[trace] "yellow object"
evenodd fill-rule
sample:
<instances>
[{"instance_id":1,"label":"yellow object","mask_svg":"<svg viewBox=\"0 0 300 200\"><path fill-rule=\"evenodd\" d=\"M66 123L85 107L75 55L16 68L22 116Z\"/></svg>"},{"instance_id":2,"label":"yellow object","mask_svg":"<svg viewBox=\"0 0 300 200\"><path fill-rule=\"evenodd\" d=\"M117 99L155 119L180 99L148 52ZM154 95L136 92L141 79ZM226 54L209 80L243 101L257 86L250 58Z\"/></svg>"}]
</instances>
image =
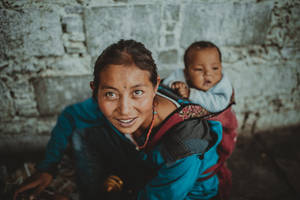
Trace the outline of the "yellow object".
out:
<instances>
[{"instance_id":1,"label":"yellow object","mask_svg":"<svg viewBox=\"0 0 300 200\"><path fill-rule=\"evenodd\" d=\"M123 186L123 182L119 177L114 175L110 175L104 182L104 188L107 192L120 191L121 191Z\"/></svg>"}]
</instances>

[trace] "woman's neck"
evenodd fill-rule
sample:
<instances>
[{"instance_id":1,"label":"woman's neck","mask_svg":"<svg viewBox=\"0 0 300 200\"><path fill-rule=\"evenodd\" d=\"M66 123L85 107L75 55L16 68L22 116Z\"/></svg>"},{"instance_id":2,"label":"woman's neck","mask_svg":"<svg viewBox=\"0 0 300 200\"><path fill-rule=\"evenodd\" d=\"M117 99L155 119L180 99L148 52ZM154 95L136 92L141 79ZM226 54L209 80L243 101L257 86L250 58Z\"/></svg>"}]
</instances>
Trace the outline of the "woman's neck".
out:
<instances>
[{"instance_id":1,"label":"woman's neck","mask_svg":"<svg viewBox=\"0 0 300 200\"><path fill-rule=\"evenodd\" d=\"M154 116L153 127L156 127L160 125L177 107L170 101L162 96L156 95L154 105L154 110L155 114L154 114L150 117L149 118L149 122L145 123L148 125L140 127L137 131L135 131L132 135L134 139L138 138L148 130L152 122L152 119Z\"/></svg>"}]
</instances>

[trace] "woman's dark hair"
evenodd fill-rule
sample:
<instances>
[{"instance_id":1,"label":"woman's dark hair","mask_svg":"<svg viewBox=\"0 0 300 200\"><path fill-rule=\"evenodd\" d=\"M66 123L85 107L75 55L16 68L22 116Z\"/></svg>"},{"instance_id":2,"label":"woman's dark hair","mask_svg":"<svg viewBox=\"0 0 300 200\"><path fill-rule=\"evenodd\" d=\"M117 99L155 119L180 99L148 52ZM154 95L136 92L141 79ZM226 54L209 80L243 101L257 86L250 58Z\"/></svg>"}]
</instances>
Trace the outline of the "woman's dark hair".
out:
<instances>
[{"instance_id":1,"label":"woman's dark hair","mask_svg":"<svg viewBox=\"0 0 300 200\"><path fill-rule=\"evenodd\" d=\"M186 50L184 54L184 63L186 70L192 61L192 55L193 51L198 50L202 50L208 48L216 48L218 52L219 56L220 62L222 62L222 55L220 50L214 43L207 41L199 41L192 43Z\"/></svg>"},{"instance_id":2,"label":"woman's dark hair","mask_svg":"<svg viewBox=\"0 0 300 200\"><path fill-rule=\"evenodd\" d=\"M100 72L104 69L109 65L113 64L114 65L122 65L127 66L134 65L138 67L139 69L148 71L150 74L150 80L154 87L157 83L157 67L151 53L142 43L132 40L120 40L120 41L109 46L104 50L98 58L94 66L94 81L93 98L97 100L97 94L100 81Z\"/></svg>"}]
</instances>

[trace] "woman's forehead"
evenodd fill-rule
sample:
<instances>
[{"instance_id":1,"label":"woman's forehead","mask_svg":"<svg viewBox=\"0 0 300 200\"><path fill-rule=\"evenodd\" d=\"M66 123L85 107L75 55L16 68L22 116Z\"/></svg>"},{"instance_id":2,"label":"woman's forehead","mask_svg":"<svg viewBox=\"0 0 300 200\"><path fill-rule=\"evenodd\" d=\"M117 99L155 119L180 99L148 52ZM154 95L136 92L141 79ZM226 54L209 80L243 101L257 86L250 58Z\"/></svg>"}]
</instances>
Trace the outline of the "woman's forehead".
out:
<instances>
[{"instance_id":1,"label":"woman's forehead","mask_svg":"<svg viewBox=\"0 0 300 200\"><path fill-rule=\"evenodd\" d=\"M141 70L141 69L134 65L108 65L104 70L100 72L100 83L98 83L102 86L104 85L114 87L132 87L135 85L146 85L151 84L150 79L150 74L149 72L145 70Z\"/></svg>"}]
</instances>

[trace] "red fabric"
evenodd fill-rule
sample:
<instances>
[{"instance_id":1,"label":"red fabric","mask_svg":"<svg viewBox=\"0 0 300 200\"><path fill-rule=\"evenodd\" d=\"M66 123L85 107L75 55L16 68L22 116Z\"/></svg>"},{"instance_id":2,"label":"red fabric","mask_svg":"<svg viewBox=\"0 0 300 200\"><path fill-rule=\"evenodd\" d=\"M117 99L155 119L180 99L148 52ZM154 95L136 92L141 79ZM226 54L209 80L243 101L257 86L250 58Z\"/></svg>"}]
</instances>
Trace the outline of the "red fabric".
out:
<instances>
[{"instance_id":1,"label":"red fabric","mask_svg":"<svg viewBox=\"0 0 300 200\"><path fill-rule=\"evenodd\" d=\"M146 148L146 150L148 150L155 146L156 144L166 132L176 124L184 120L183 118L179 117L180 116L176 113L177 114L172 115L162 126L153 137Z\"/></svg>"},{"instance_id":2,"label":"red fabric","mask_svg":"<svg viewBox=\"0 0 300 200\"><path fill-rule=\"evenodd\" d=\"M217 174L219 179L219 198L223 200L228 199L229 199L230 190L232 185L231 172L227 167L225 161L229 158L233 151L235 146L237 135L237 127L238 125L237 120L235 115L231 109L231 107L230 107L220 114L209 119L210 120L219 121L222 123L223 129L223 136L220 144L218 147L218 152L220 157L218 163L214 166L206 171L207 172L214 171L215 169Z\"/></svg>"},{"instance_id":3,"label":"red fabric","mask_svg":"<svg viewBox=\"0 0 300 200\"><path fill-rule=\"evenodd\" d=\"M217 199L225 200L229 199L230 192L232 183L231 176L231 171L227 168L226 164L226 160L229 158L233 151L235 146L237 134L237 129L238 123L235 115L231 109L231 106L221 113L215 116L207 119L209 120L218 121L222 123L223 134L222 135L222 140L218 146L219 162L207 170L203 173L211 173L210 175L203 179L204 180L209 178L216 174L218 175L219 181L219 194ZM198 117L202 117L204 118L210 114L200 106L188 105L178 112L174 113L171 117L166 120L160 129L153 137L148 144L146 148L148 150L152 148L160 139L166 132L176 124L190 118Z\"/></svg>"}]
</instances>

